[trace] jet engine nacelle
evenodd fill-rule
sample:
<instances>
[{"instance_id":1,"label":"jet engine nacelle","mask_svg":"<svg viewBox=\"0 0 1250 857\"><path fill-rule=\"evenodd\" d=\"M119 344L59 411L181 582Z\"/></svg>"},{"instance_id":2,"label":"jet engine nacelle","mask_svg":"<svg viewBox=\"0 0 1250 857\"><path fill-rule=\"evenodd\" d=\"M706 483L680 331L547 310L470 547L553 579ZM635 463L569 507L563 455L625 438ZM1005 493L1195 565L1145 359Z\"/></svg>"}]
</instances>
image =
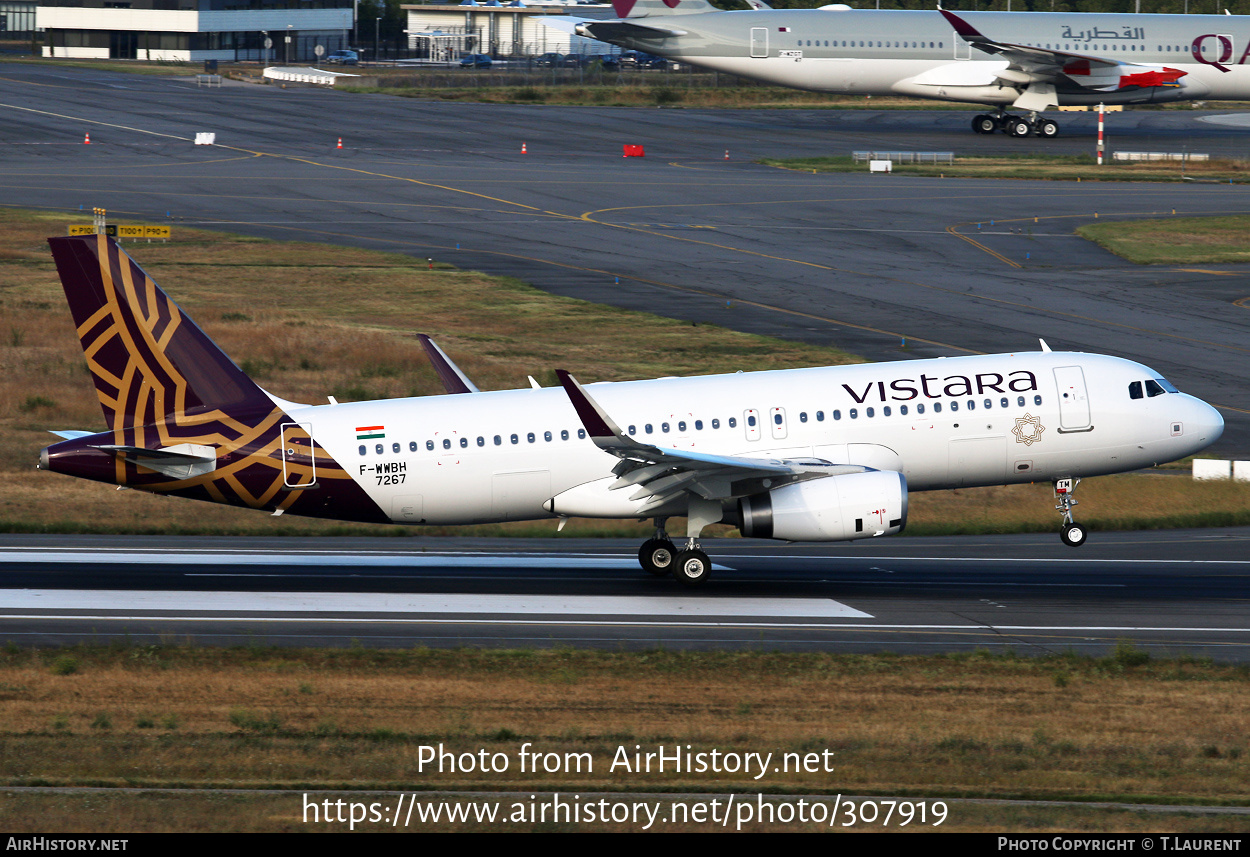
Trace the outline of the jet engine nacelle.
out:
<instances>
[{"instance_id":1,"label":"jet engine nacelle","mask_svg":"<svg viewBox=\"0 0 1250 857\"><path fill-rule=\"evenodd\" d=\"M907 514L907 482L901 473L890 471L869 471L862 473L836 475L786 486L766 493L743 498L738 503L739 527L744 537L770 538L791 541L842 541L896 534L904 530Z\"/></svg>"}]
</instances>

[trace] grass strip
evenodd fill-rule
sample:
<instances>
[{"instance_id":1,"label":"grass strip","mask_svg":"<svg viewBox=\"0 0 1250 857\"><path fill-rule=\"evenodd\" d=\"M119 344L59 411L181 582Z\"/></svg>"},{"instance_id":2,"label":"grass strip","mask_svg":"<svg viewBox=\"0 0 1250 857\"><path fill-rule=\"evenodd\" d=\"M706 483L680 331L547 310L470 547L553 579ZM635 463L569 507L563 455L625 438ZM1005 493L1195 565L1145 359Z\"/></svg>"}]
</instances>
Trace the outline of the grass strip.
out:
<instances>
[{"instance_id":1,"label":"grass strip","mask_svg":"<svg viewBox=\"0 0 1250 857\"><path fill-rule=\"evenodd\" d=\"M955 158L953 164L892 164L892 175L926 177L1077 181L1122 181L1236 183L1250 182L1250 161L1227 159L1182 163L1169 161L1116 162L1109 159L1099 166L1092 155L1031 155ZM794 171L816 173L851 173L869 171L867 162L855 162L851 155L784 159L764 158L758 163Z\"/></svg>"},{"instance_id":2,"label":"grass strip","mask_svg":"<svg viewBox=\"0 0 1250 857\"><path fill-rule=\"evenodd\" d=\"M1109 656L988 654L917 656L653 651L649 652L313 649L270 648L262 640L247 648L202 648L191 645L82 646L46 651L8 644L0 652L2 785L382 791L585 792L891 795L1244 806L1245 714L1250 698L1250 667L1192 658L1158 658L1124 641ZM136 829L284 829L296 823L301 799L264 796L117 797L109 798ZM741 771L633 771L619 761L662 746L703 752L819 754L822 770L770 772L758 779ZM0 805L0 821L9 831L69 829L107 817L84 809L82 796L29 795ZM507 770L422 770L422 748L441 744L447 752L502 754ZM1046 815L1054 829L1135 830L1145 822L1129 813ZM1160 815L1148 821L1171 829L1250 829L1250 818L1226 816L1204 828L1191 817ZM1009 829L1018 810L953 814L951 830L983 823ZM525 744L547 761L578 759L580 770L560 761L560 770L520 769ZM21 810L25 805L65 814L64 827ZM152 807L172 800L184 806L162 823ZM212 817L223 804L238 808L227 820Z\"/></svg>"},{"instance_id":3,"label":"grass strip","mask_svg":"<svg viewBox=\"0 0 1250 857\"><path fill-rule=\"evenodd\" d=\"M1250 214L1206 217L1174 217L1159 219L1097 223L1079 227L1077 234L1124 258L1139 264L1235 264L1250 261Z\"/></svg>"}]
</instances>

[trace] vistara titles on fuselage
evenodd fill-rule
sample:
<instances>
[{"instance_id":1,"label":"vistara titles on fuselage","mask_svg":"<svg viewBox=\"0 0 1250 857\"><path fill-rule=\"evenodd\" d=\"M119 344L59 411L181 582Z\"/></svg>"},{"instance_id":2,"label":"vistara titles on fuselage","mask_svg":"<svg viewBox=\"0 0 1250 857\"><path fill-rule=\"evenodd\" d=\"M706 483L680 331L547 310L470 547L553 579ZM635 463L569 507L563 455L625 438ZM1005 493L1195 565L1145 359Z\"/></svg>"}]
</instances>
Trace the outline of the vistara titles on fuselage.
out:
<instances>
[{"instance_id":1,"label":"vistara titles on fuselage","mask_svg":"<svg viewBox=\"0 0 1250 857\"><path fill-rule=\"evenodd\" d=\"M656 534L639 549L643 568L693 585L706 580L711 565L698 540L706 526L727 521L749 536L795 541L853 540L893 535L905 527L909 491L1044 481L1054 482L1064 520L1061 535L1069 545L1084 542L1085 529L1071 519L1072 490L1081 477L1126 471L1190 455L1219 438L1224 422L1211 406L1178 390L1147 366L1110 356L1043 351L820 368L582 385L561 369L559 387L481 392L428 337L422 340L447 390L447 395L312 406L267 394L239 369L117 245L102 235L49 240L105 417L106 431L56 432L66 439L41 451L42 469L153 492L288 514L383 523L454 524L571 517L655 519ZM686 517L685 539L674 542L664 527L670 517Z\"/></svg>"},{"instance_id":2,"label":"vistara titles on fuselage","mask_svg":"<svg viewBox=\"0 0 1250 857\"><path fill-rule=\"evenodd\" d=\"M992 106L997 112L976 116L972 127L981 134L1002 131L1017 136L1056 136L1060 126L1040 113L1056 106L1149 104L1199 99L1250 100L1250 18L1242 16L1066 13L854 10L842 5L803 10L757 9L722 12L703 0L614 0L617 20L544 20L585 36L701 67L804 90L863 95L903 95ZM1027 111L1027 115L1011 115L1006 108Z\"/></svg>"}]
</instances>

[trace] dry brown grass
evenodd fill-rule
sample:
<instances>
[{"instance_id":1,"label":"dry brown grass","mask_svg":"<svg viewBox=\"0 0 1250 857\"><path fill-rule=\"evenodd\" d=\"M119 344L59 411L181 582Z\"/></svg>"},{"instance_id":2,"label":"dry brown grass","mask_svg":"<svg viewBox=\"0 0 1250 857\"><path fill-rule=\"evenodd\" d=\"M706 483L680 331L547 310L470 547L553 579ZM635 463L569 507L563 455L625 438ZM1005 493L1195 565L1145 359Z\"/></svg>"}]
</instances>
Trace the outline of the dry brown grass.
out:
<instances>
[{"instance_id":1,"label":"dry brown grass","mask_svg":"<svg viewBox=\"0 0 1250 857\"><path fill-rule=\"evenodd\" d=\"M1245 668L1196 662L1156 662L1127 646L1106 659L989 657L929 658L873 656L562 652L210 650L146 647L134 649L72 649L46 654L10 649L0 656L0 703L3 713L0 777L5 784L283 787L293 789L744 792L1016 797L1164 802L1239 803L1244 801L1245 711L1250 702L1250 675ZM618 747L654 751L658 745L742 752L833 752L834 773L772 774L762 780L724 773L631 773L609 770ZM506 774L419 772L420 747L442 744L452 752L504 752L512 761ZM521 774L516 756L525 741L542 753L590 753L592 772Z\"/></svg>"}]
</instances>

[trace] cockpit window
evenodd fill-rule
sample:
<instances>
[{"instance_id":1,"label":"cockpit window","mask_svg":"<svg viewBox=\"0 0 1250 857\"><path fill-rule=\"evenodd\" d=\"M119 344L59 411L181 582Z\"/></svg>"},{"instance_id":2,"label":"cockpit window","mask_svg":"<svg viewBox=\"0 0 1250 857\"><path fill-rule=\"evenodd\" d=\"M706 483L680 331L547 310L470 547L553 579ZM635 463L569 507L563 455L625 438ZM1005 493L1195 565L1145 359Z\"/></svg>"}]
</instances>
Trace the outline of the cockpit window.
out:
<instances>
[{"instance_id":1,"label":"cockpit window","mask_svg":"<svg viewBox=\"0 0 1250 857\"><path fill-rule=\"evenodd\" d=\"M1162 378L1156 378L1155 380L1167 393L1179 393L1179 391L1176 387L1166 380Z\"/></svg>"},{"instance_id":2,"label":"cockpit window","mask_svg":"<svg viewBox=\"0 0 1250 857\"><path fill-rule=\"evenodd\" d=\"M1134 381L1128 385L1128 387L1130 398L1135 400L1143 398L1143 394L1142 383L1139 381Z\"/></svg>"},{"instance_id":3,"label":"cockpit window","mask_svg":"<svg viewBox=\"0 0 1250 857\"><path fill-rule=\"evenodd\" d=\"M1152 397L1163 395L1167 392L1155 379L1147 379L1144 383L1147 396Z\"/></svg>"}]
</instances>

